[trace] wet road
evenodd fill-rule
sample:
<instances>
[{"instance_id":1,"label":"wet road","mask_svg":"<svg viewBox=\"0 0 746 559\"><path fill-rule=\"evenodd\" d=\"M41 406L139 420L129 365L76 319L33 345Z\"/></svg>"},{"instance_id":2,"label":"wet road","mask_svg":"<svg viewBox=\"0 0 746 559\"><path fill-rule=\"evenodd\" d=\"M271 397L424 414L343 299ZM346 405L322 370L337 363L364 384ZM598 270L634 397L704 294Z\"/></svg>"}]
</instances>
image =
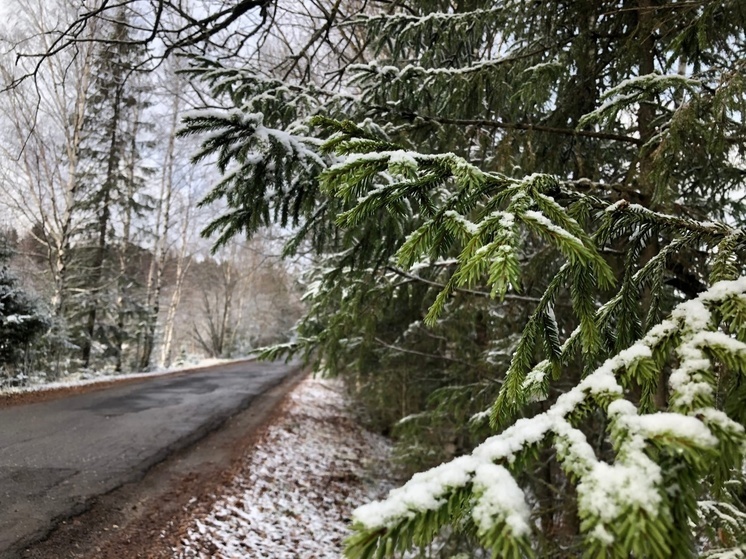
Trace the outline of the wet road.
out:
<instances>
[{"instance_id":1,"label":"wet road","mask_svg":"<svg viewBox=\"0 0 746 559\"><path fill-rule=\"evenodd\" d=\"M140 478L148 469L171 453L197 440L223 423L226 419L249 406L252 401L299 367L293 364L240 362L190 373L155 378L44 402L0 408L0 557L5 557L8 550L35 540L47 533L60 520L82 511L89 499Z\"/></svg>"}]
</instances>

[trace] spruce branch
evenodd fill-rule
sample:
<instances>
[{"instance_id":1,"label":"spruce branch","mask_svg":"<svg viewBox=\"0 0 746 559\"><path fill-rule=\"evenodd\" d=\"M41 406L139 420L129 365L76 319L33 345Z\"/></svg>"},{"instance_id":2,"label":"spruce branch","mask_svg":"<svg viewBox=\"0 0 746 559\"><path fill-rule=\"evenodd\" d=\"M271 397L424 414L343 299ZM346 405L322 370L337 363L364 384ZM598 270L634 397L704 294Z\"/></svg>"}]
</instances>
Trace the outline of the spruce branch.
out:
<instances>
[{"instance_id":1,"label":"spruce branch","mask_svg":"<svg viewBox=\"0 0 746 559\"><path fill-rule=\"evenodd\" d=\"M715 351L719 362L746 372L746 345L720 333L711 313L729 302L746 300L746 276L737 280L718 282L698 298L679 305L670 318L651 330L644 338L607 361L567 393L560 396L547 412L519 421L499 435L489 438L471 454L417 475L383 501L362 506L354 513L356 534L348 540L348 556L360 557L362 541L366 552L386 555L405 527L413 532L406 542L413 545L421 537L431 538L444 523L453 522L448 505L455 496L472 495L476 504L470 511L483 545L497 554L521 552L516 557L531 556L529 513L521 491L501 464L510 464L529 447L547 440L556 448L563 468L576 480L581 529L586 539L586 551L592 555L667 557L673 553L682 557L690 554L684 526L673 526L667 483L708 480L712 461L725 468L741 465L745 428L714 408L713 389L717 383L715 367L702 350ZM650 358L674 344L680 363L671 378L672 412L641 414L628 398L616 377L632 374L641 366L650 367ZM609 431L617 456L613 465L599 460L582 433L567 421L580 406L592 404L604 410L610 419ZM661 464L671 456L688 465L677 474L662 470ZM505 487L496 498L486 495L485 488ZM720 451L718 444L725 444L730 452ZM688 522L698 522L698 518L690 515ZM645 452L653 446L658 453Z\"/></svg>"}]
</instances>

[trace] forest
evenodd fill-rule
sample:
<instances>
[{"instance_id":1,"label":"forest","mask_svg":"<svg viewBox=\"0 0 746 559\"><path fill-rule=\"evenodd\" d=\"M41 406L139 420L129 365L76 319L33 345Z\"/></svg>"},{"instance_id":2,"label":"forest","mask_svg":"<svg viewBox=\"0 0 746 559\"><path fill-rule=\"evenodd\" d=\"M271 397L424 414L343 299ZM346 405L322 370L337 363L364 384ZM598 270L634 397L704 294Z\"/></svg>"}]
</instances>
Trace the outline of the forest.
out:
<instances>
[{"instance_id":1,"label":"forest","mask_svg":"<svg viewBox=\"0 0 746 559\"><path fill-rule=\"evenodd\" d=\"M216 355L263 346L263 358L303 357L320 373L343 378L364 423L396 440L396 459L413 477L386 498L355 511L347 557L746 558L746 257L746 3L739 0L586 0L533 2L465 0L222 0L206 3L171 0L14 0L4 15L0 181L5 219L0 300L0 358L11 367L142 369L174 358L177 335ZM277 320L253 331L246 325L270 312L245 308L227 287L256 271ZM261 269L257 257L272 254Z\"/></svg>"},{"instance_id":2,"label":"forest","mask_svg":"<svg viewBox=\"0 0 746 559\"><path fill-rule=\"evenodd\" d=\"M0 97L0 223L1 349L1 382L11 386L62 379L75 374L126 373L166 368L200 356L213 358L244 355L257 346L285 340L300 310L296 263L281 261L282 231L268 229L252 239L238 240L216 251L199 234L220 208L200 208L199 203L218 175L210 166L192 166L189 162L198 144L177 137L183 114L198 103L198 96L178 72L181 62L175 59L147 72L138 70L152 55L137 42L136 12L124 5L110 16L93 19L78 45L41 60L24 54L44 51L53 42L59 26L77 17L82 4L63 2L11 2L5 7L14 14L3 30L2 78L5 87Z\"/></svg>"}]
</instances>

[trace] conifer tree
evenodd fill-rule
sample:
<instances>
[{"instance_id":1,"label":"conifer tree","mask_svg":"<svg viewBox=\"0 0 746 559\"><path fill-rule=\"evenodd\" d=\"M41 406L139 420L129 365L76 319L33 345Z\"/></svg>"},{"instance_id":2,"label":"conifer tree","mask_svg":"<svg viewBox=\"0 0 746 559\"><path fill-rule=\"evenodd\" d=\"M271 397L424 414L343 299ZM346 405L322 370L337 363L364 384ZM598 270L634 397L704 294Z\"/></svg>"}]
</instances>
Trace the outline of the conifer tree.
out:
<instances>
[{"instance_id":1,"label":"conifer tree","mask_svg":"<svg viewBox=\"0 0 746 559\"><path fill-rule=\"evenodd\" d=\"M24 351L33 340L45 331L48 325L48 319L38 301L29 292L24 289L16 275L10 270L9 261L13 253L11 244L4 234L0 234L0 369L4 374L6 366L15 364L22 358Z\"/></svg>"},{"instance_id":2,"label":"conifer tree","mask_svg":"<svg viewBox=\"0 0 746 559\"><path fill-rule=\"evenodd\" d=\"M147 105L143 83L135 72L145 52L132 41L129 19L133 16L123 7L112 22L107 22L107 43L101 46L93 63L95 78L92 82L84 130L84 148L81 155L86 171L82 179L85 200L82 206L92 215L87 232L86 269L79 287L84 296L77 301L84 307L84 319L74 321L83 325L80 335L81 356L84 367L89 367L93 342L102 344L108 354L115 357L117 371L122 369L122 349L125 339L135 335L128 332L130 324L126 317L138 313L138 305L126 288L136 280L130 273L138 250L132 245L135 218L149 209L141 191L148 171L142 162L143 113ZM109 293L116 293L112 300L106 300ZM118 243L112 240L119 236Z\"/></svg>"},{"instance_id":3,"label":"conifer tree","mask_svg":"<svg viewBox=\"0 0 746 559\"><path fill-rule=\"evenodd\" d=\"M381 502L359 508L347 556L359 558L392 556L440 537L445 552L478 547L496 557L736 557L745 554L743 484L744 417L741 408L746 357L745 225L740 194L744 186L745 6L738 2L500 2L451 2L411 1L349 21L367 40L358 65L345 68L343 86L333 92L301 80L292 83L248 69L226 69L203 60L196 69L227 107L187 118L185 133L208 134L201 157L215 156L225 177L207 199L225 201L230 211L207 231L220 233L219 242L275 221L299 227L289 253L308 242L319 254L296 342L268 351L269 356L302 352L325 368L375 390L368 403L380 411L391 405L383 386L393 378L421 412L430 400L428 420L448 418L454 432L439 431L462 456L419 475Z\"/></svg>"}]
</instances>

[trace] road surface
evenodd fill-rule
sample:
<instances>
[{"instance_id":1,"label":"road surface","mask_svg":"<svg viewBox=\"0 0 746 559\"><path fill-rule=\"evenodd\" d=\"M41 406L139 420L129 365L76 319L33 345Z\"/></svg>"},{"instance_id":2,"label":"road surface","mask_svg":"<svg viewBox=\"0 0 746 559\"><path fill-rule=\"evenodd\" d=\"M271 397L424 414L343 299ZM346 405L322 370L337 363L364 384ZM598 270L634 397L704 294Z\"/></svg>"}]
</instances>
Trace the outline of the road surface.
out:
<instances>
[{"instance_id":1,"label":"road surface","mask_svg":"<svg viewBox=\"0 0 746 559\"><path fill-rule=\"evenodd\" d=\"M43 402L0 408L0 557L42 537L60 520L83 511L91 498L108 492L124 484L141 478L148 469L176 450L185 447L219 426L229 417L248 406L252 401L298 368L297 364L263 363L245 361L183 374L164 376Z\"/></svg>"}]
</instances>

